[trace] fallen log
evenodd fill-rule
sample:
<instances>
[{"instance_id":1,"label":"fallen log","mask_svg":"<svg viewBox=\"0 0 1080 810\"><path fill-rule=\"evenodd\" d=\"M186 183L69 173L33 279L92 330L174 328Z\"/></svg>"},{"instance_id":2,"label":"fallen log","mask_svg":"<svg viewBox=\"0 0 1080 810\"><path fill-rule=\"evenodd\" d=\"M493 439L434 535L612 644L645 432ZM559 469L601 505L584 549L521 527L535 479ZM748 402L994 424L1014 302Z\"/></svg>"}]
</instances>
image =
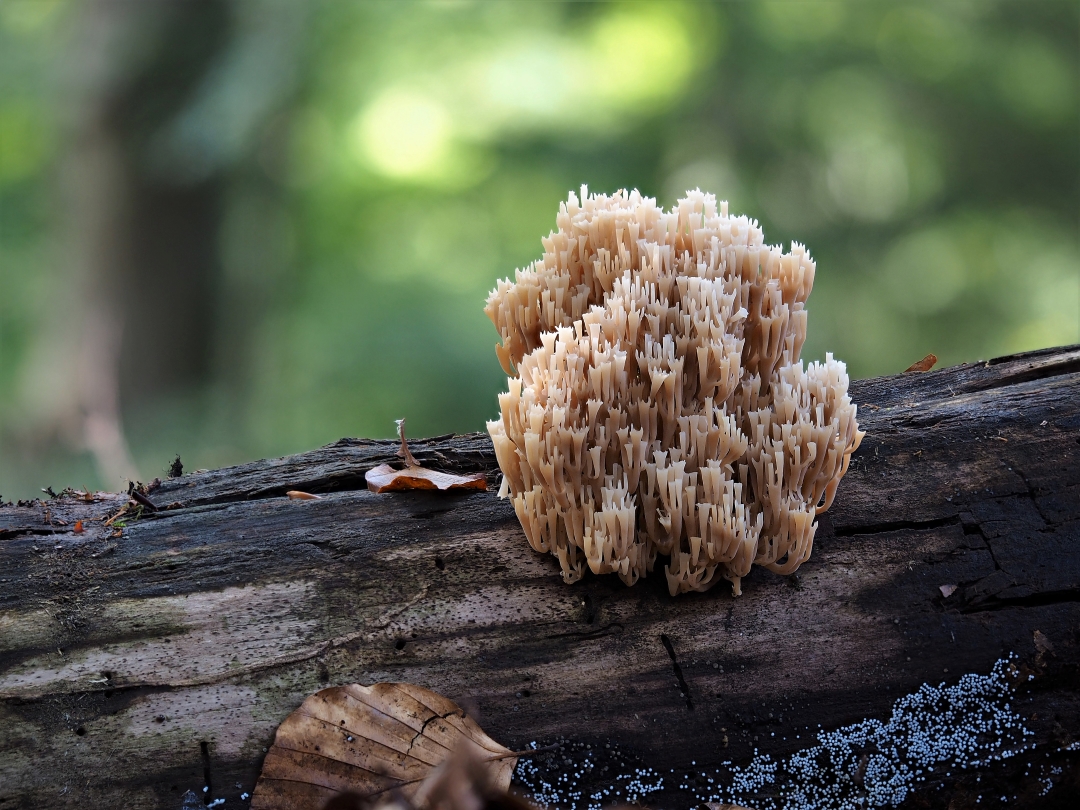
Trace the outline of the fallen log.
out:
<instances>
[{"instance_id":1,"label":"fallen log","mask_svg":"<svg viewBox=\"0 0 1080 810\"><path fill-rule=\"evenodd\" d=\"M1007 710L1020 726L980 732L968 742L986 758L908 776L905 791L860 806L948 807L987 806L1070 806L1080 790L1080 345L941 370L853 382L852 391L866 435L831 510L821 517L812 559L788 579L755 568L736 599L727 587L671 599L659 572L631 589L609 576L564 586L555 560L529 550L510 505L493 494L368 493L365 470L394 459L396 442L348 439L308 453L159 481L145 493L151 505L110 522L129 496L67 491L54 498L0 506L0 807L177 807L190 789L204 802L245 807L276 726L309 695L330 684L407 681L438 691L471 711L490 735L509 747L562 745L518 774L532 789L560 769L582 797L559 795L563 804L583 806L636 797L611 786L627 774L663 787L636 795L655 807L688 807L723 793L713 782L774 773L755 787L758 806L782 806L790 797L781 779L801 752L827 745L816 735L876 718L887 724L905 694L934 698L942 728L967 722L948 701L994 673L1011 691ZM472 433L410 442L420 463L446 470L498 474L488 437ZM847 753L826 772L809 776L858 797L885 767L880 743L843 731ZM288 500L289 489L321 494L320 500ZM923 684L954 686L953 692L917 692Z\"/></svg>"}]
</instances>

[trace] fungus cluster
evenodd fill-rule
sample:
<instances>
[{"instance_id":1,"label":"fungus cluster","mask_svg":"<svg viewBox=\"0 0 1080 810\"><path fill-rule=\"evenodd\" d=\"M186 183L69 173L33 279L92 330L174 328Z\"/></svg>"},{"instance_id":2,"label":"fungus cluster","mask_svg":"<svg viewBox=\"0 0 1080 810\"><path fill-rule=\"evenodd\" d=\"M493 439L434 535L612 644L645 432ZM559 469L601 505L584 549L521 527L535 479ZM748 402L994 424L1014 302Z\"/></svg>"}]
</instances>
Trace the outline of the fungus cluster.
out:
<instances>
[{"instance_id":1,"label":"fungus cluster","mask_svg":"<svg viewBox=\"0 0 1080 810\"><path fill-rule=\"evenodd\" d=\"M725 577L739 595L741 580L755 564L789 575L811 554L816 514L827 509L861 437L844 364L831 358L804 367L799 357L806 333L806 303L816 268L805 248L794 242L789 253L766 243L757 221L733 216L709 194L692 191L668 213L637 191L590 196L584 188L560 206L556 230L543 240L544 256L490 293L485 310L503 338L496 352L510 378L507 392L499 395L501 418L487 425L504 478L500 494L511 498L531 548L557 556L565 582L580 580L587 566L595 574L615 573L630 586L652 569L659 555L669 556L666 572L670 592L703 591Z\"/></svg>"}]
</instances>

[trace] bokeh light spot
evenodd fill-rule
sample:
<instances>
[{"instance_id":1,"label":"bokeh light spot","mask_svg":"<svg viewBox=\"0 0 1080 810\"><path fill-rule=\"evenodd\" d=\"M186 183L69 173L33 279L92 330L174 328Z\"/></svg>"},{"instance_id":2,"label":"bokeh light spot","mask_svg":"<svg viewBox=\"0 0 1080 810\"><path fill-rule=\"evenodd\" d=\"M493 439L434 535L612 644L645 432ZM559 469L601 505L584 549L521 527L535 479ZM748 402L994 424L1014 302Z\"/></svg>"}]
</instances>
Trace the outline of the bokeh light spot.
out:
<instances>
[{"instance_id":1,"label":"bokeh light spot","mask_svg":"<svg viewBox=\"0 0 1080 810\"><path fill-rule=\"evenodd\" d=\"M693 71L697 57L690 35L676 5L636 4L616 7L615 11L602 16L593 32L592 43L593 70L587 80L595 85L600 96L612 102L630 103L645 100L658 100L677 96Z\"/></svg>"},{"instance_id":2,"label":"bokeh light spot","mask_svg":"<svg viewBox=\"0 0 1080 810\"><path fill-rule=\"evenodd\" d=\"M568 90L573 86L572 67L558 42L539 38L531 41L517 42L511 47L501 51L486 65L483 87L488 101L503 112L537 118L551 118L557 116L562 110Z\"/></svg>"},{"instance_id":3,"label":"bokeh light spot","mask_svg":"<svg viewBox=\"0 0 1080 810\"><path fill-rule=\"evenodd\" d=\"M393 178L420 178L439 169L447 156L451 131L449 115L441 104L428 96L408 90L392 89L384 92L359 114L352 125L352 140L357 156L377 172Z\"/></svg>"}]
</instances>

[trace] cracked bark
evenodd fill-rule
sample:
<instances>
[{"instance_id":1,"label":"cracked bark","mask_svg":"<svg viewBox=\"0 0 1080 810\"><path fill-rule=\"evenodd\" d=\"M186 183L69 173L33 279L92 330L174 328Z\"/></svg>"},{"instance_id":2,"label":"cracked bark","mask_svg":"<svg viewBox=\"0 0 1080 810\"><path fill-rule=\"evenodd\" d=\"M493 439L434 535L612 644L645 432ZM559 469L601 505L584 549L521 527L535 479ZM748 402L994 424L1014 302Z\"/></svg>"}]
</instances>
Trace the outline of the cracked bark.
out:
<instances>
[{"instance_id":1,"label":"cracked bark","mask_svg":"<svg viewBox=\"0 0 1080 810\"><path fill-rule=\"evenodd\" d=\"M177 807L184 792L204 786L204 749L213 763L214 795L231 803L251 788L276 725L308 695L328 684L404 680L437 690L474 713L492 736L515 750L562 736L617 744L656 770L751 759L753 748L778 758L799 749L810 730L888 716L893 701L927 682L953 681L966 672L986 673L998 657L1015 651L1036 676L1014 701L1044 753L1075 742L1080 711L1080 346L933 372L854 382L851 388L868 434L818 531L813 556L792 579L754 571L737 600L724 588L671 600L659 574L630 589L606 577L563 586L553 559L529 551L510 506L492 493L460 496L419 493L375 496L364 489L364 471L395 458L395 442L348 439L308 453L164 481L148 494L156 505L183 503L127 523L118 538L100 519L115 513L127 496L102 496L91 504L70 495L0 508L0 807ZM472 433L410 442L421 463L462 472L484 471L497 484L495 460L487 437ZM1050 806L1024 756L1005 768L979 770L981 791L1004 785L1020 806ZM941 777L908 800L911 807L964 807L965 781ZM290 488L322 494L320 501L289 501ZM1057 754L1067 777L1080 754ZM1034 647L1036 630L1054 647L1044 655ZM687 806L675 789L661 805ZM946 599L938 586L959 586Z\"/></svg>"},{"instance_id":2,"label":"cracked bark","mask_svg":"<svg viewBox=\"0 0 1080 810\"><path fill-rule=\"evenodd\" d=\"M678 684L679 690L685 700L687 709L693 711L694 708L688 685L685 680L672 643L669 637L665 634L661 634L660 639L662 644L671 660L673 673Z\"/></svg>"}]
</instances>

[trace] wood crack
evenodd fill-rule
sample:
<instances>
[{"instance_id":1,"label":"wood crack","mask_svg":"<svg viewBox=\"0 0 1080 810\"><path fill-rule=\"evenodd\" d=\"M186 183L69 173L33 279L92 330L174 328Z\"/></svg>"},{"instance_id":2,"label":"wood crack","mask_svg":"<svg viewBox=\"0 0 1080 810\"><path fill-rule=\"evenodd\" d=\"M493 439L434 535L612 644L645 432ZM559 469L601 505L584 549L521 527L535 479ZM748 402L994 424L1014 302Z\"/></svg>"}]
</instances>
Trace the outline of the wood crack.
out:
<instances>
[{"instance_id":1,"label":"wood crack","mask_svg":"<svg viewBox=\"0 0 1080 810\"><path fill-rule=\"evenodd\" d=\"M596 629L585 631L574 631L562 633L558 633L545 636L544 638L553 640L558 639L573 639L584 640L612 635L620 633L624 630L623 624L618 622L613 622Z\"/></svg>"},{"instance_id":2,"label":"wood crack","mask_svg":"<svg viewBox=\"0 0 1080 810\"><path fill-rule=\"evenodd\" d=\"M1047 518L1041 507L1034 488L1023 471L1015 466L1009 467L1022 481L1026 489L1026 494L1031 500L1034 507L1039 515L1048 527L1054 522Z\"/></svg>"},{"instance_id":3,"label":"wood crack","mask_svg":"<svg viewBox=\"0 0 1080 810\"><path fill-rule=\"evenodd\" d=\"M72 527L60 528L49 528L29 527L30 526L0 530L0 541L6 540L28 535L39 536L47 536L63 534L68 534L72 532Z\"/></svg>"},{"instance_id":4,"label":"wood crack","mask_svg":"<svg viewBox=\"0 0 1080 810\"><path fill-rule=\"evenodd\" d=\"M679 685L679 689L685 700L687 708L692 711L694 707L688 686L685 680L670 638L665 634L661 634L660 639L671 660L673 671Z\"/></svg>"},{"instance_id":5,"label":"wood crack","mask_svg":"<svg viewBox=\"0 0 1080 810\"><path fill-rule=\"evenodd\" d=\"M441 714L435 714L425 720L422 725L421 729L416 732L411 740L405 756L409 756L416 742L424 735L429 724L438 719L446 720L451 716L459 716L465 720L465 714L463 710L458 709Z\"/></svg>"},{"instance_id":6,"label":"wood crack","mask_svg":"<svg viewBox=\"0 0 1080 810\"><path fill-rule=\"evenodd\" d=\"M921 521L893 521L874 524L851 526L834 529L834 537L852 537L885 533L907 530L926 530L959 523L961 518L957 515L950 515L945 517Z\"/></svg>"},{"instance_id":7,"label":"wood crack","mask_svg":"<svg viewBox=\"0 0 1080 810\"><path fill-rule=\"evenodd\" d=\"M1047 378L1080 372L1080 351L1073 351L1068 353L1058 354L1045 361L1028 363L1028 367L1010 371L994 379L968 386L967 390L972 392L990 390ZM989 362L991 366L999 364L1002 360Z\"/></svg>"},{"instance_id":8,"label":"wood crack","mask_svg":"<svg viewBox=\"0 0 1080 810\"><path fill-rule=\"evenodd\" d=\"M958 611L962 614L971 614L1013 609L1039 607L1080 602L1080 589L1067 589L1063 590L1040 592L1020 597L1004 597L990 596L987 601L962 608Z\"/></svg>"}]
</instances>

